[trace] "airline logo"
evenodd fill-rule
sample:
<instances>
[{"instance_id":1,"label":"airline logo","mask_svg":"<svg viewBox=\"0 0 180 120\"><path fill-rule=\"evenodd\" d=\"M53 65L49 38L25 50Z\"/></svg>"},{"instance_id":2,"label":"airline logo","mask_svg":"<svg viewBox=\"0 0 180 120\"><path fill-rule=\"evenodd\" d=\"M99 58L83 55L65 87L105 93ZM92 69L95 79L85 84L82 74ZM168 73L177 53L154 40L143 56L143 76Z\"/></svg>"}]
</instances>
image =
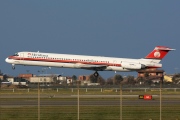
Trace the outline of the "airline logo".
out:
<instances>
[{"instance_id":1,"label":"airline logo","mask_svg":"<svg viewBox=\"0 0 180 120\"><path fill-rule=\"evenodd\" d=\"M154 52L154 57L156 58L160 58L161 55L159 51L155 51L157 52Z\"/></svg>"},{"instance_id":2,"label":"airline logo","mask_svg":"<svg viewBox=\"0 0 180 120\"><path fill-rule=\"evenodd\" d=\"M46 55L39 53L28 53L28 56L39 57L48 57L48 55Z\"/></svg>"}]
</instances>

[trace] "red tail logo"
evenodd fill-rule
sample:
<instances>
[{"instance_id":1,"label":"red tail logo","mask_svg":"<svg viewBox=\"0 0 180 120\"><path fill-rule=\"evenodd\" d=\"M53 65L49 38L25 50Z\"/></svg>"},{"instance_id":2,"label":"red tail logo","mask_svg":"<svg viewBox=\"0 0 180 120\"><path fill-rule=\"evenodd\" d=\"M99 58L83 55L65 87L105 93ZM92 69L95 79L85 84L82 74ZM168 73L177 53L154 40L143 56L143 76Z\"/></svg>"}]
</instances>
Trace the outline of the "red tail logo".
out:
<instances>
[{"instance_id":1,"label":"red tail logo","mask_svg":"<svg viewBox=\"0 0 180 120\"><path fill-rule=\"evenodd\" d=\"M176 49L172 49L168 47L162 46L156 46L158 47L154 47L156 48L149 54L144 58L149 59L163 59L169 51L174 50Z\"/></svg>"}]
</instances>

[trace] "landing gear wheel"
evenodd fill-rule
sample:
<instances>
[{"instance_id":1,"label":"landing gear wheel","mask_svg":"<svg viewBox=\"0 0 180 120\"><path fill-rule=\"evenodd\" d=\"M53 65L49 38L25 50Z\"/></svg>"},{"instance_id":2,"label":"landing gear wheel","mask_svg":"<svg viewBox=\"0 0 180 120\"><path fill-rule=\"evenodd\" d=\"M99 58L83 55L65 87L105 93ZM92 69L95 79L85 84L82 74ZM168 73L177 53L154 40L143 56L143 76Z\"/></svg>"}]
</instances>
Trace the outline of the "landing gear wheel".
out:
<instances>
[{"instance_id":1,"label":"landing gear wheel","mask_svg":"<svg viewBox=\"0 0 180 120\"><path fill-rule=\"evenodd\" d=\"M14 70L15 69L15 65L13 63L12 65L12 69Z\"/></svg>"},{"instance_id":2,"label":"landing gear wheel","mask_svg":"<svg viewBox=\"0 0 180 120\"><path fill-rule=\"evenodd\" d=\"M96 77L100 76L98 75L100 74L96 71L93 75Z\"/></svg>"},{"instance_id":3,"label":"landing gear wheel","mask_svg":"<svg viewBox=\"0 0 180 120\"><path fill-rule=\"evenodd\" d=\"M13 65L12 67L13 71L15 68Z\"/></svg>"}]
</instances>

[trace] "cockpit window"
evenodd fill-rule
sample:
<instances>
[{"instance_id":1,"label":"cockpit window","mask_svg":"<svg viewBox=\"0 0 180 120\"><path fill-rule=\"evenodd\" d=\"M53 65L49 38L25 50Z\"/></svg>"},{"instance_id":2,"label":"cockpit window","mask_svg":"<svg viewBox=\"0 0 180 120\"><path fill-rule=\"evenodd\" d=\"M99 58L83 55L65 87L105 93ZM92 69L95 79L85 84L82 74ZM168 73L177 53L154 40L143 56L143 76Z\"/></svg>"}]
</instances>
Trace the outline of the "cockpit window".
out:
<instances>
[{"instance_id":1,"label":"cockpit window","mask_svg":"<svg viewBox=\"0 0 180 120\"><path fill-rule=\"evenodd\" d=\"M16 53L12 56L19 56L18 53Z\"/></svg>"}]
</instances>

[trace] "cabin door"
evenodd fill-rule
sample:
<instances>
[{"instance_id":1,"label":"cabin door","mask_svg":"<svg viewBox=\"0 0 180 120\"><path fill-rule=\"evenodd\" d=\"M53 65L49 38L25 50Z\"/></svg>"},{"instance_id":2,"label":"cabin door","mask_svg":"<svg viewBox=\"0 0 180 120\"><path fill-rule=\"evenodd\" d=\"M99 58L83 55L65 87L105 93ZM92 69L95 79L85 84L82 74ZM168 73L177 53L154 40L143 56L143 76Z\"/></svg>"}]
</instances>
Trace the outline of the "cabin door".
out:
<instances>
[{"instance_id":1,"label":"cabin door","mask_svg":"<svg viewBox=\"0 0 180 120\"><path fill-rule=\"evenodd\" d=\"M24 61L24 53L20 53L20 63L23 63Z\"/></svg>"}]
</instances>

